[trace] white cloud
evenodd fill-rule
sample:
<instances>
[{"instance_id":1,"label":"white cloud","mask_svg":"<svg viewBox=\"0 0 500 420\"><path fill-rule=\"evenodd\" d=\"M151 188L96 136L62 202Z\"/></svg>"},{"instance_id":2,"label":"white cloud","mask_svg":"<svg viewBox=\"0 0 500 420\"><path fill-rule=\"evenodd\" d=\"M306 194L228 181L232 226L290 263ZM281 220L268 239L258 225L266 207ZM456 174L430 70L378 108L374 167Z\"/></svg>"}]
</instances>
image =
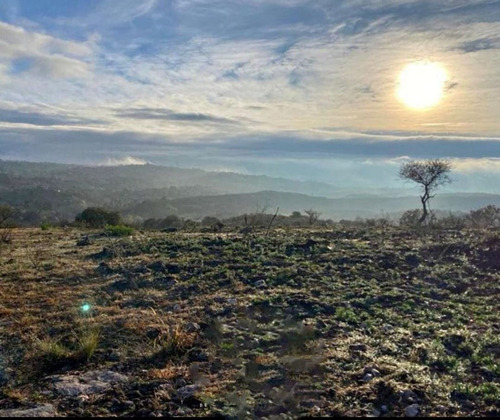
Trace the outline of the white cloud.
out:
<instances>
[{"instance_id":1,"label":"white cloud","mask_svg":"<svg viewBox=\"0 0 500 420\"><path fill-rule=\"evenodd\" d=\"M462 173L484 172L500 174L500 158L483 158L475 159L469 158L471 159L452 159L452 169L457 172Z\"/></svg>"},{"instance_id":2,"label":"white cloud","mask_svg":"<svg viewBox=\"0 0 500 420\"><path fill-rule=\"evenodd\" d=\"M27 68L21 71L32 75L37 74L45 76L58 78L75 77L83 77L89 75L89 64L83 60L91 55L92 51L87 43L64 40L40 33L28 31L20 27L0 22L0 64L7 69L18 59L27 59ZM14 70L13 75L17 74Z\"/></svg>"},{"instance_id":3,"label":"white cloud","mask_svg":"<svg viewBox=\"0 0 500 420\"><path fill-rule=\"evenodd\" d=\"M105 161L106 162L101 164L104 166L116 166L137 165L147 165L149 162L143 159L134 157L132 156L125 156L127 157L119 158L109 158Z\"/></svg>"}]
</instances>

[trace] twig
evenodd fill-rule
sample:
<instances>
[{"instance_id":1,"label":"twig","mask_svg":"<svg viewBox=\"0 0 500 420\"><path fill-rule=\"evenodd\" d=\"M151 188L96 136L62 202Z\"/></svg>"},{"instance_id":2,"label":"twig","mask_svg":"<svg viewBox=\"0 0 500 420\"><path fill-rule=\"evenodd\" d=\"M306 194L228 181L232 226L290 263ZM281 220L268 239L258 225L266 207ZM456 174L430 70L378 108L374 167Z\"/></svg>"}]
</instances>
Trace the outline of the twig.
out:
<instances>
[{"instance_id":1,"label":"twig","mask_svg":"<svg viewBox=\"0 0 500 420\"><path fill-rule=\"evenodd\" d=\"M269 232L272 224L277 216L277 215L279 211L279 207L278 207L269 224L267 228L266 235L265 233L265 238L267 238Z\"/></svg>"}]
</instances>

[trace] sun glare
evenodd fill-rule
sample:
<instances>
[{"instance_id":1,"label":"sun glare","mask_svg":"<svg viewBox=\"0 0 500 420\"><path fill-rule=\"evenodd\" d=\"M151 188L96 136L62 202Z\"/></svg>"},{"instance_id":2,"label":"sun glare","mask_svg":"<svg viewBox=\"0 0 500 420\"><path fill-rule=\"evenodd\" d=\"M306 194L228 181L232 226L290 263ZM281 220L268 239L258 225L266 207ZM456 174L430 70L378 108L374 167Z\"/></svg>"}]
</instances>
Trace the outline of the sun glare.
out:
<instances>
[{"instance_id":1,"label":"sun glare","mask_svg":"<svg viewBox=\"0 0 500 420\"><path fill-rule=\"evenodd\" d=\"M443 67L436 63L430 62L414 62L406 66L401 73L399 77L397 91L397 97L407 106L413 109L424 110L432 107L438 104L443 95L444 86L447 79L447 74Z\"/></svg>"}]
</instances>

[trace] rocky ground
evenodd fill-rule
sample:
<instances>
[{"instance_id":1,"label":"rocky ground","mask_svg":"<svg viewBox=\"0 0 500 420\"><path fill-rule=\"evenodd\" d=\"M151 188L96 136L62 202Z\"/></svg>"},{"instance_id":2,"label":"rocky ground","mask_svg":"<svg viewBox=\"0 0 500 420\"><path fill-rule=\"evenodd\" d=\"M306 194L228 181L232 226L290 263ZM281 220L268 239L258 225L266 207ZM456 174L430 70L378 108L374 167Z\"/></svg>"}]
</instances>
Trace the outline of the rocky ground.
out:
<instances>
[{"instance_id":1,"label":"rocky ground","mask_svg":"<svg viewBox=\"0 0 500 420\"><path fill-rule=\"evenodd\" d=\"M111 238L97 231L14 229L11 243L0 247L0 415L63 416L204 416L294 418L301 416L473 416L500 416L499 321L500 233L470 230L417 232L396 228L338 228L326 230L279 230L246 235L137 232L126 238Z\"/></svg>"}]
</instances>

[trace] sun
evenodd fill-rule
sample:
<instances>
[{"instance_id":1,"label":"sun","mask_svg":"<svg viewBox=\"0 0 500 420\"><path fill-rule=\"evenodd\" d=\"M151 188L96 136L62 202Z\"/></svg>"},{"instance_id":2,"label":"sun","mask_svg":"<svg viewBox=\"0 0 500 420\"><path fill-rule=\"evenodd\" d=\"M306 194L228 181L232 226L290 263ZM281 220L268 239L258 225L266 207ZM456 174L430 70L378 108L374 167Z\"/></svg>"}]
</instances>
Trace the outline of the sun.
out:
<instances>
[{"instance_id":1,"label":"sun","mask_svg":"<svg viewBox=\"0 0 500 420\"><path fill-rule=\"evenodd\" d=\"M433 62L422 61L408 64L402 71L399 77L397 91L397 96L404 104L410 108L418 110L426 110L438 104L442 97L447 78L447 74L444 68L440 65Z\"/></svg>"}]
</instances>

